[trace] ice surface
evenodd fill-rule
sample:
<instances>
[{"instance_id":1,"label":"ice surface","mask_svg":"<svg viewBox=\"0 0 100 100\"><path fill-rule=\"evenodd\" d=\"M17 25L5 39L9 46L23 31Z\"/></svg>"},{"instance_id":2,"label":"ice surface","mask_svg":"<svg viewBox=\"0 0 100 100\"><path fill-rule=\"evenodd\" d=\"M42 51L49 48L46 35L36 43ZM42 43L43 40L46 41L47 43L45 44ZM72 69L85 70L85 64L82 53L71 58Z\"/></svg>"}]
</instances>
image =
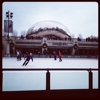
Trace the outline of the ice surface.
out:
<instances>
[{"instance_id":1,"label":"ice surface","mask_svg":"<svg viewBox=\"0 0 100 100\"><path fill-rule=\"evenodd\" d=\"M60 63L58 58L55 62L54 58L33 58L33 63L30 59L30 61L27 66L23 67L22 65L25 60L24 59L23 57L21 61L17 61L17 59L15 58L3 58L2 61L2 67L5 68L98 68L98 61L97 59L93 59L79 58L75 59L77 58L62 58L63 61L61 62Z\"/></svg>"}]
</instances>

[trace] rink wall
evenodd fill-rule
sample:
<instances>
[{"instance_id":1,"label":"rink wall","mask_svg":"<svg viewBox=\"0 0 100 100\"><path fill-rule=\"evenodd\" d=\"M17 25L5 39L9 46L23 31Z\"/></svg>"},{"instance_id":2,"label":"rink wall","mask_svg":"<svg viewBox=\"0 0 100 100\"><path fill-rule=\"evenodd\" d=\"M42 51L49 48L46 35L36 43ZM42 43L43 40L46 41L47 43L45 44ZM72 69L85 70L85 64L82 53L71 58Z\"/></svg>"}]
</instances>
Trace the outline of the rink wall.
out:
<instances>
[{"instance_id":1,"label":"rink wall","mask_svg":"<svg viewBox=\"0 0 100 100\"><path fill-rule=\"evenodd\" d=\"M68 55L63 55L62 58L98 58L98 56L87 56L77 55L79 56L75 55L72 56ZM41 56L37 55L33 55L34 58L53 58L55 56L51 55L39 55ZM10 57L16 57L16 55L11 55ZM8 57L7 55L3 55L3 57ZM23 55L22 56L23 58ZM57 57L58 59L58 56Z\"/></svg>"}]
</instances>

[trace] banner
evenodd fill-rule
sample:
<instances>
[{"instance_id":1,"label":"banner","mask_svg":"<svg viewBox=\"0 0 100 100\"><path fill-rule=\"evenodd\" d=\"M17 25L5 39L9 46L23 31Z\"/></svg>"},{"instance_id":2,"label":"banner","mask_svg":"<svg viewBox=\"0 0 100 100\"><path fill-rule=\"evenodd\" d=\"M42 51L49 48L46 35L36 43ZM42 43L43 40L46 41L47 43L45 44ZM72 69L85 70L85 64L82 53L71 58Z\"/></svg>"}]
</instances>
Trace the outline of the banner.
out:
<instances>
[{"instance_id":1,"label":"banner","mask_svg":"<svg viewBox=\"0 0 100 100\"><path fill-rule=\"evenodd\" d=\"M8 30L9 28L9 33L13 33L13 21L11 20L9 20L9 27L8 24L8 20L4 20L4 32L7 32L8 34Z\"/></svg>"}]
</instances>

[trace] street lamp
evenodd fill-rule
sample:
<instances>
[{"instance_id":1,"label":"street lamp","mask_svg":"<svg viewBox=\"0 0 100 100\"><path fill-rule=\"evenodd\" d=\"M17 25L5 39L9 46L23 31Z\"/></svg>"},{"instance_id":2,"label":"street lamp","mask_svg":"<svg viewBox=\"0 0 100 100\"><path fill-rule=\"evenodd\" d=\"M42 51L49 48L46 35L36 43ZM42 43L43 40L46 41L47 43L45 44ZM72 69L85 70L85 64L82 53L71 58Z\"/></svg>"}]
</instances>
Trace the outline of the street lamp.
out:
<instances>
[{"instance_id":1,"label":"street lamp","mask_svg":"<svg viewBox=\"0 0 100 100\"><path fill-rule=\"evenodd\" d=\"M9 23L9 21L12 22L12 21L8 19L11 19L13 17L13 13L9 11L7 13L6 11L6 16L7 20L5 21L8 23L7 26L8 24L7 29L5 32L7 32L8 30L7 41L8 41L7 46L7 51L6 53L9 57L10 55L10 49L9 40L10 42L9 37L9 28L13 27L12 26L12 23Z\"/></svg>"}]
</instances>

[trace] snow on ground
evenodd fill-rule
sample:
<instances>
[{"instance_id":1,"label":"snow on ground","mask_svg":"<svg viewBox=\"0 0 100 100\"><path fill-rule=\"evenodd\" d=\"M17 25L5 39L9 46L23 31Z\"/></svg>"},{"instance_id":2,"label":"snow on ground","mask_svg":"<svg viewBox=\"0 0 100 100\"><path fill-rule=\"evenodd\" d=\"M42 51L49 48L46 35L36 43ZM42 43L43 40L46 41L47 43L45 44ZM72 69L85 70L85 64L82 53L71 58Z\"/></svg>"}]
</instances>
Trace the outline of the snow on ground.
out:
<instances>
[{"instance_id":1,"label":"snow on ground","mask_svg":"<svg viewBox=\"0 0 100 100\"><path fill-rule=\"evenodd\" d=\"M31 59L27 66L22 66L23 62L25 61L23 57L21 61L17 61L15 57L11 58L3 57L2 60L2 68L21 68L25 69L34 68L98 68L98 59L93 58L95 59L77 58L62 58L63 61L61 62L60 63L58 57L56 61L55 62L54 58L34 58L34 60L32 63ZM35 90L45 90L46 88L46 71L11 71L3 71L3 78L2 91L14 91ZM87 89L89 87L88 84L88 72L86 71L50 71L50 89ZM93 88L98 88L98 73L97 71L93 71Z\"/></svg>"}]
</instances>

